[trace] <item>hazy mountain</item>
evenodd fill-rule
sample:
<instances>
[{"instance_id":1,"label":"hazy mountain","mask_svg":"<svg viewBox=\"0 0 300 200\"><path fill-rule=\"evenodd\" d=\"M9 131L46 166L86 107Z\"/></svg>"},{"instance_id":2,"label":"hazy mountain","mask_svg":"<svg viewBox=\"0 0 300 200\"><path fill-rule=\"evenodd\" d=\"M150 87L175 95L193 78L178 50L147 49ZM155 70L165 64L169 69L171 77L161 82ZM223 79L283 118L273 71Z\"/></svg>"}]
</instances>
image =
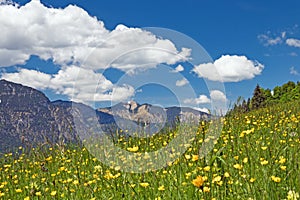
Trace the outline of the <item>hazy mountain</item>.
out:
<instances>
[{"instance_id":1,"label":"hazy mountain","mask_svg":"<svg viewBox=\"0 0 300 200\"><path fill-rule=\"evenodd\" d=\"M207 119L211 116L206 113L190 108L186 107L170 107L164 108L156 106L149 104L139 104L134 101L130 101L125 103L119 103L111 107L104 108L100 108L97 110L111 115L121 118L130 120L139 123L149 124L150 123L165 123L170 124L174 123L174 121L178 119L182 122L188 122L192 120L197 123L201 119Z\"/></svg>"},{"instance_id":2,"label":"hazy mountain","mask_svg":"<svg viewBox=\"0 0 300 200\"><path fill-rule=\"evenodd\" d=\"M86 137L84 134L91 130L99 130L104 133L113 134L116 129L121 128L135 127L139 124L146 126L155 125L156 129L153 129L154 132L166 124L172 124L177 118L183 121L205 119L209 117L208 114L189 108L172 107L168 108L163 108L147 104L139 104L133 101L125 103L120 103L111 107L95 109L83 104L60 100L52 102L41 92L32 88L4 80L0 80L0 151L6 151L21 145L33 145L36 143L44 143L53 144L61 142L69 142L78 141ZM97 127L90 127L97 123Z\"/></svg>"}]
</instances>

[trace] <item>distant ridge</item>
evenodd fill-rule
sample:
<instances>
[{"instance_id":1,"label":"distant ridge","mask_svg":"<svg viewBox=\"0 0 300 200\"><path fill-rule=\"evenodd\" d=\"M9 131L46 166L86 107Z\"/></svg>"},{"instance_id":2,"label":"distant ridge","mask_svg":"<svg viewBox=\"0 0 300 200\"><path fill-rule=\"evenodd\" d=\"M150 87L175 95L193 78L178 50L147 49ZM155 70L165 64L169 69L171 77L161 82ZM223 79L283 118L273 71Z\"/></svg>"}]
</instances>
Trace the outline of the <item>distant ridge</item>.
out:
<instances>
[{"instance_id":1,"label":"distant ridge","mask_svg":"<svg viewBox=\"0 0 300 200\"><path fill-rule=\"evenodd\" d=\"M85 104L59 100L51 102L42 92L27 86L7 81L2 79L0 82L0 152L8 151L22 145L33 145L36 143L43 143L54 144L60 142L78 142L79 139L74 122L74 116L77 116L76 113L84 112L90 117L96 116L98 123L106 130L114 131L119 120L123 123L142 123L147 124L151 123L172 124L178 119L182 121L192 120L209 119L210 115L191 108L185 108L175 107L163 108L149 104L139 104L133 101L125 103L120 103L111 107L101 108L95 110Z\"/></svg>"}]
</instances>

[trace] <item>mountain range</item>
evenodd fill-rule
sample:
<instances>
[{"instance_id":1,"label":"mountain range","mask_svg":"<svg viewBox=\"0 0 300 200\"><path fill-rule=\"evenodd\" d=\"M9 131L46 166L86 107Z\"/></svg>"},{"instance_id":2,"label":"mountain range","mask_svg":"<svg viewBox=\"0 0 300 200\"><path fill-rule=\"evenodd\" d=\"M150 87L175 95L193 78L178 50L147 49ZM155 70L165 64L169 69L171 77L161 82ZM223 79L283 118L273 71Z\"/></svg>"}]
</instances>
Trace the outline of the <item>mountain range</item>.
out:
<instances>
[{"instance_id":1,"label":"mountain range","mask_svg":"<svg viewBox=\"0 0 300 200\"><path fill-rule=\"evenodd\" d=\"M36 143L47 143L54 144L60 142L77 142L82 138L80 134L88 128L87 124L96 123L100 126L103 133L113 134L118 129L129 129L132 131L137 131L141 129L147 130L154 134L166 125L174 125L175 121L186 122L192 121L197 122L202 119L206 119L211 118L209 114L187 107L172 107L164 108L149 104L139 104L134 101L119 103L111 107L101 108L95 109L85 104L68 101L50 101L44 93L35 89L15 83L4 80L0 80L0 152L6 151L21 146L28 144L33 145Z\"/></svg>"}]
</instances>

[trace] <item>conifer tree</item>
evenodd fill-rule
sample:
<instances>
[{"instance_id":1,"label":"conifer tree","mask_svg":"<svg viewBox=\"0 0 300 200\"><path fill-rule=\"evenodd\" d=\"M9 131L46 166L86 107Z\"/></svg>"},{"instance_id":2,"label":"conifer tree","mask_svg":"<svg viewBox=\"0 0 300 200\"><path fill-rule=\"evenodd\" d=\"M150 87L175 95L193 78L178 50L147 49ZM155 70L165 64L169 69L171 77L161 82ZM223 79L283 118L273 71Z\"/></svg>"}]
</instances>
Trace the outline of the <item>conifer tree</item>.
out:
<instances>
[{"instance_id":1,"label":"conifer tree","mask_svg":"<svg viewBox=\"0 0 300 200\"><path fill-rule=\"evenodd\" d=\"M259 85L257 85L254 91L252 99L252 109L255 109L260 108L264 106L266 97L265 96L262 90Z\"/></svg>"}]
</instances>

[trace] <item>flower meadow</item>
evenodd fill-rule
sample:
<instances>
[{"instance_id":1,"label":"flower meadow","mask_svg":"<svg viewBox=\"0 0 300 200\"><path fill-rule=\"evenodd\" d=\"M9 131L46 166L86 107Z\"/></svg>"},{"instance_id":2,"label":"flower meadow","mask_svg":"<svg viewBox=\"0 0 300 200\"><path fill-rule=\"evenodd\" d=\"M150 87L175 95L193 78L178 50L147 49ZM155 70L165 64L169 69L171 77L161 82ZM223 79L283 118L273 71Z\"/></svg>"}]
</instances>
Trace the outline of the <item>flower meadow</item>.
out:
<instances>
[{"instance_id":1,"label":"flower meadow","mask_svg":"<svg viewBox=\"0 0 300 200\"><path fill-rule=\"evenodd\" d=\"M0 199L88 199L222 199L300 199L300 159L299 155L300 147L300 102L296 101L285 104L279 104L275 106L258 109L247 113L236 113L222 118L223 126L220 137L204 137L211 122L202 122L194 129L186 129L187 134L191 131L196 131L195 137L182 155L174 154L177 158L172 162L167 163L162 169L154 170L144 173L131 173L120 170L122 166L115 165L109 166L105 165L92 155L83 145L66 145L46 144L34 147L21 147L14 152L3 154L0 159ZM177 135L177 129L169 129L148 138L137 138L125 137L120 134L114 140L115 144L128 152L139 155L139 152L147 152L154 151L168 145ZM199 156L199 147L210 140L214 142L213 148L204 158Z\"/></svg>"}]
</instances>

